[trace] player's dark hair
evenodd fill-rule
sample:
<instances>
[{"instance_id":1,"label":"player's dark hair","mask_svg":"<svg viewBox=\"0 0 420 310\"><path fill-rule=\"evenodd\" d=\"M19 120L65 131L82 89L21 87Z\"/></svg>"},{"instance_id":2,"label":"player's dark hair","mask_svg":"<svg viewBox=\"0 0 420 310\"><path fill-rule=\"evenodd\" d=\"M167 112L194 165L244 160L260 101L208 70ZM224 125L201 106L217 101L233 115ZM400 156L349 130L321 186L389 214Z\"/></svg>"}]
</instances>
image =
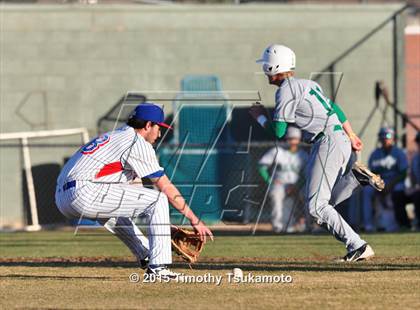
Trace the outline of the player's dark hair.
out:
<instances>
[{"instance_id":1,"label":"player's dark hair","mask_svg":"<svg viewBox=\"0 0 420 310\"><path fill-rule=\"evenodd\" d=\"M127 125L135 129L141 129L146 127L147 122L150 122L146 120L140 120L132 117L127 120ZM152 126L153 125L156 123L152 122Z\"/></svg>"}]
</instances>

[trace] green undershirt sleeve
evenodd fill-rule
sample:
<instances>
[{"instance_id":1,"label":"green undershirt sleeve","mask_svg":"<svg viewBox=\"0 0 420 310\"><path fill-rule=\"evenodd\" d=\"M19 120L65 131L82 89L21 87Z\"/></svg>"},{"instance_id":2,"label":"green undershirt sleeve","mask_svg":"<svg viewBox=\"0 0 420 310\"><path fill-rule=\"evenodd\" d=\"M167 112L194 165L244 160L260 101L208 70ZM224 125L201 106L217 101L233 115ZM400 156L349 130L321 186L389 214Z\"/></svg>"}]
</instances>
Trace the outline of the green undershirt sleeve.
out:
<instances>
[{"instance_id":1,"label":"green undershirt sleeve","mask_svg":"<svg viewBox=\"0 0 420 310\"><path fill-rule=\"evenodd\" d=\"M335 113L336 113L339 120L342 124L347 121L347 119L342 109L335 103L331 101L331 105Z\"/></svg>"},{"instance_id":2,"label":"green undershirt sleeve","mask_svg":"<svg viewBox=\"0 0 420 310\"><path fill-rule=\"evenodd\" d=\"M273 124L274 133L277 138L280 139L285 135L287 130L287 125L289 125L285 122L281 122L275 121Z\"/></svg>"},{"instance_id":3,"label":"green undershirt sleeve","mask_svg":"<svg viewBox=\"0 0 420 310\"><path fill-rule=\"evenodd\" d=\"M270 180L270 176L269 171L267 166L261 165L260 165L258 169L259 172L261 176L267 184Z\"/></svg>"}]
</instances>

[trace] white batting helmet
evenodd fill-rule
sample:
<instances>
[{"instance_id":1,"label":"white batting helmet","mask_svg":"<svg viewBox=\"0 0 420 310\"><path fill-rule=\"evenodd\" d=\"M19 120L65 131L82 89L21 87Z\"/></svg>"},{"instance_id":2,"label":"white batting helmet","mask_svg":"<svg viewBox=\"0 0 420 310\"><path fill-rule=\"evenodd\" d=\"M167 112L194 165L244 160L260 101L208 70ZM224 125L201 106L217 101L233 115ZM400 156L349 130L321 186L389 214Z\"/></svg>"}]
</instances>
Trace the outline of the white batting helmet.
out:
<instances>
[{"instance_id":1,"label":"white batting helmet","mask_svg":"<svg viewBox=\"0 0 420 310\"><path fill-rule=\"evenodd\" d=\"M267 75L273 75L294 70L296 65L296 57L294 52L289 48L282 45L274 44L269 46L265 49L261 58L256 61L257 63L261 63L263 71Z\"/></svg>"},{"instance_id":2,"label":"white batting helmet","mask_svg":"<svg viewBox=\"0 0 420 310\"><path fill-rule=\"evenodd\" d=\"M301 139L301 130L295 127L291 126L289 126L287 130L286 138L294 138Z\"/></svg>"}]
</instances>

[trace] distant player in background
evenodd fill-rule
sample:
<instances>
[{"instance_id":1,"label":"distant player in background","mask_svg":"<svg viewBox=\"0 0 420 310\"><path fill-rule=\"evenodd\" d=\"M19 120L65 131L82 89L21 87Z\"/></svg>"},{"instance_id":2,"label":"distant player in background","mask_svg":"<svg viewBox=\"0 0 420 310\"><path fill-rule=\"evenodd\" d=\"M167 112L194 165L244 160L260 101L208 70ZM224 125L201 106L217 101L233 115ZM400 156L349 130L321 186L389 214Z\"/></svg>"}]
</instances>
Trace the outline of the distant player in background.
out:
<instances>
[{"instance_id":1,"label":"distant player in background","mask_svg":"<svg viewBox=\"0 0 420 310\"><path fill-rule=\"evenodd\" d=\"M286 143L284 146L274 147L265 153L259 162L259 172L266 183L270 185L269 193L271 201L272 209L271 220L274 232L278 233L283 232L288 232L303 231L305 228L305 223L299 222L299 219L295 220L297 211L301 211L302 203L302 194L301 190L305 181L304 170L309 155L303 150L298 147L301 141L301 134L300 130L294 127L289 127L286 136ZM271 179L270 170L274 166L274 175Z\"/></svg>"},{"instance_id":2,"label":"distant player in background","mask_svg":"<svg viewBox=\"0 0 420 310\"><path fill-rule=\"evenodd\" d=\"M410 176L411 178L411 199L415 206L416 221L415 225L415 229L420 230L420 133L418 131L415 139L417 146L417 151L414 155L411 162Z\"/></svg>"},{"instance_id":3,"label":"distant player in background","mask_svg":"<svg viewBox=\"0 0 420 310\"><path fill-rule=\"evenodd\" d=\"M171 242L171 231L168 200L181 213L188 219L195 230L204 242L207 235L212 239L212 233L197 217L189 207L178 190L170 181L159 164L152 145L160 136L160 126L171 128L163 123L164 117L163 111L159 106L149 103L144 103L137 106L130 117L126 125L114 131L108 132L96 138L79 149L66 164L58 177L56 191L56 203L60 211L68 218L85 218L97 220L118 237L131 251L136 257L141 267L147 269L146 273L167 279L172 279L180 276L167 267L172 263ZM148 238L146 238L136 226L134 221L139 215L144 216L148 219ZM143 178L149 178L159 190L146 188L132 181Z\"/></svg>"},{"instance_id":4,"label":"distant player in background","mask_svg":"<svg viewBox=\"0 0 420 310\"><path fill-rule=\"evenodd\" d=\"M395 136L394 131L390 128L382 127L379 132L378 136L381 146L373 151L369 158L369 168L375 173L379 174L386 183L385 189L379 193L368 187L364 188L363 199L363 207L364 227L366 231L370 232L375 230L373 218L373 209L372 205L374 198L378 198L382 208L393 210L398 224L401 227L410 228L410 222L405 208L406 204L405 186L404 182L408 172L408 162L407 157L404 151L395 145ZM392 220L385 220L383 229L391 231L399 228L397 227L393 228Z\"/></svg>"},{"instance_id":5,"label":"distant player in background","mask_svg":"<svg viewBox=\"0 0 420 310\"><path fill-rule=\"evenodd\" d=\"M353 191L361 182L379 187L380 179L365 168L353 169L352 150L359 151L363 148L362 141L357 137L345 115L339 106L326 97L321 88L316 82L310 80L294 78L294 73L296 62L295 53L288 47L281 45L271 45L265 49L261 58L256 62L262 64L262 68L267 77L269 83L278 87L275 98L276 105L272 123L265 114L265 109L259 104L254 105L249 112L263 127L272 132L279 139L285 135L288 124L293 124L304 131L304 139L312 145L310 156L308 163L306 190L306 201L309 212L316 220L318 224L329 230L338 240L344 243L347 249L347 253L342 260L351 262L372 258L374 254L372 248L352 229L335 209L336 205L350 197Z\"/></svg>"}]
</instances>

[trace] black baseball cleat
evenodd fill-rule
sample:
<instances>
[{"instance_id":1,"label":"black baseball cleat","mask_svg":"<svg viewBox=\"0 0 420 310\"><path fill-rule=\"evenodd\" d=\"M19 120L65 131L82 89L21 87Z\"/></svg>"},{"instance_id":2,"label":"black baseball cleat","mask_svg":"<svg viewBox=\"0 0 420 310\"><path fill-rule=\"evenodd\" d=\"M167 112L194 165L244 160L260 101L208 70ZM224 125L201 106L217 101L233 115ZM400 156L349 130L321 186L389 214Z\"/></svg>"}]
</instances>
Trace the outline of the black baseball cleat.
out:
<instances>
[{"instance_id":1,"label":"black baseball cleat","mask_svg":"<svg viewBox=\"0 0 420 310\"><path fill-rule=\"evenodd\" d=\"M370 245L366 244L368 243L365 244L359 248L346 254L342 259L339 260L342 262L353 262L365 260L369 260L370 259L375 255L373 250Z\"/></svg>"},{"instance_id":2,"label":"black baseball cleat","mask_svg":"<svg viewBox=\"0 0 420 310\"><path fill-rule=\"evenodd\" d=\"M143 268L141 269L145 270L147 269L149 264L149 260L147 256L145 259L141 259L139 260L140 268Z\"/></svg>"},{"instance_id":3,"label":"black baseball cleat","mask_svg":"<svg viewBox=\"0 0 420 310\"><path fill-rule=\"evenodd\" d=\"M361 185L365 186L370 184L374 188L379 191L383 190L385 186L385 183L379 175L375 174L369 170L366 166L358 162L355 162L352 168L352 171L354 175Z\"/></svg>"}]
</instances>

